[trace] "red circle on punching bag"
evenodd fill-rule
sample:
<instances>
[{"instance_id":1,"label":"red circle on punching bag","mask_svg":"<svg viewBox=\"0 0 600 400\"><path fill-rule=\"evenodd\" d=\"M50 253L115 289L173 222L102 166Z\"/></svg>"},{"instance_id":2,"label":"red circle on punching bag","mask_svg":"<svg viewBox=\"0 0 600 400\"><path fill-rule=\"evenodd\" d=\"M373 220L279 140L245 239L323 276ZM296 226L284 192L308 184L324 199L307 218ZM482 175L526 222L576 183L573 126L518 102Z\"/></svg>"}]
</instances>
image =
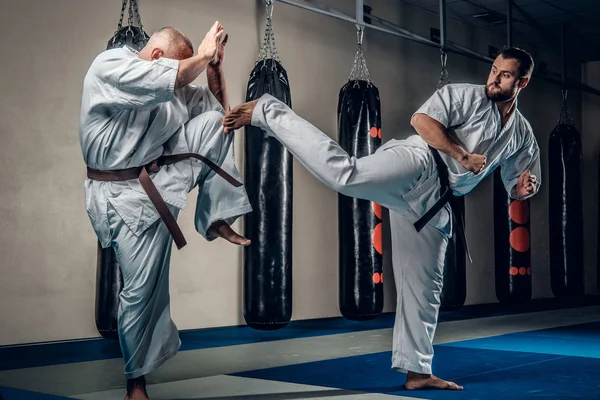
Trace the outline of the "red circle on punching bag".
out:
<instances>
[{"instance_id":1,"label":"red circle on punching bag","mask_svg":"<svg viewBox=\"0 0 600 400\"><path fill-rule=\"evenodd\" d=\"M527 274L527 269L525 267L521 267L519 270L519 274L524 276L525 275Z\"/></svg>"},{"instance_id":2,"label":"red circle on punching bag","mask_svg":"<svg viewBox=\"0 0 600 400\"><path fill-rule=\"evenodd\" d=\"M382 254L382 223L378 223L374 229L372 235L372 243L376 251L380 254Z\"/></svg>"},{"instance_id":3,"label":"red circle on punching bag","mask_svg":"<svg viewBox=\"0 0 600 400\"><path fill-rule=\"evenodd\" d=\"M518 275L519 271L517 267L511 267L509 270L509 274L512 276L514 276Z\"/></svg>"},{"instance_id":4,"label":"red circle on punching bag","mask_svg":"<svg viewBox=\"0 0 600 400\"><path fill-rule=\"evenodd\" d=\"M524 227L517 227L510 233L510 237L509 239L511 247L515 250L519 252L526 252L529 248L529 231Z\"/></svg>"},{"instance_id":5,"label":"red circle on punching bag","mask_svg":"<svg viewBox=\"0 0 600 400\"><path fill-rule=\"evenodd\" d=\"M524 224L528 221L529 217L529 209L527 201L523 201L515 200L510 204L509 209L509 215L511 219L515 222L519 224Z\"/></svg>"},{"instance_id":6,"label":"red circle on punching bag","mask_svg":"<svg viewBox=\"0 0 600 400\"><path fill-rule=\"evenodd\" d=\"M376 138L377 138L378 135L378 131L376 127L374 126L370 129L370 133L371 137Z\"/></svg>"},{"instance_id":7,"label":"red circle on punching bag","mask_svg":"<svg viewBox=\"0 0 600 400\"><path fill-rule=\"evenodd\" d=\"M372 201L372 205L373 211L377 218L382 219L382 207L380 204L373 202Z\"/></svg>"},{"instance_id":8,"label":"red circle on punching bag","mask_svg":"<svg viewBox=\"0 0 600 400\"><path fill-rule=\"evenodd\" d=\"M373 275L373 282L376 284L378 284L382 282L382 279L379 273L375 272Z\"/></svg>"}]
</instances>

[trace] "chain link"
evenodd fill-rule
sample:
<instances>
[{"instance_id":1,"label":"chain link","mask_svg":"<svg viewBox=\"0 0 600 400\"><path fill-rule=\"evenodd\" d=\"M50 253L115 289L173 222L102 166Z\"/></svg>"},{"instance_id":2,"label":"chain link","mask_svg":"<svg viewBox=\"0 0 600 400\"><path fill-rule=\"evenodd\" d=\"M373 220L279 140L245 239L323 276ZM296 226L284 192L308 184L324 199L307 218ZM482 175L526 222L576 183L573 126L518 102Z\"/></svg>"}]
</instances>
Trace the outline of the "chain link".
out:
<instances>
[{"instance_id":1,"label":"chain link","mask_svg":"<svg viewBox=\"0 0 600 400\"><path fill-rule=\"evenodd\" d=\"M438 90L450 83L449 74L448 75L447 64L447 54L445 50L441 48L441 62L442 66L440 76L437 87Z\"/></svg>"},{"instance_id":2,"label":"chain link","mask_svg":"<svg viewBox=\"0 0 600 400\"><path fill-rule=\"evenodd\" d=\"M266 8L266 25L263 40L256 63L261 61L265 61L270 58L276 61L280 62L275 42L275 37L272 25L272 18L274 3L272 0L265 0Z\"/></svg>"},{"instance_id":3,"label":"chain link","mask_svg":"<svg viewBox=\"0 0 600 400\"><path fill-rule=\"evenodd\" d=\"M562 102L561 109L558 121L556 122L559 124L574 125L574 122L568 110L567 101L567 90L566 88L562 90Z\"/></svg>"},{"instance_id":4,"label":"chain link","mask_svg":"<svg viewBox=\"0 0 600 400\"><path fill-rule=\"evenodd\" d=\"M361 80L368 82L370 86L372 83L364 55L363 48L363 41L364 27L358 25L357 30L357 49L354 60L352 69L348 78L349 81L355 81L355 85L358 85L358 81Z\"/></svg>"},{"instance_id":5,"label":"chain link","mask_svg":"<svg viewBox=\"0 0 600 400\"><path fill-rule=\"evenodd\" d=\"M137 0L129 0L133 2L133 5L135 14L137 21L138 24L141 30L143 31L143 26L140 13L139 12Z\"/></svg>"},{"instance_id":6,"label":"chain link","mask_svg":"<svg viewBox=\"0 0 600 400\"><path fill-rule=\"evenodd\" d=\"M122 5L121 13L117 31L115 32L117 32L123 28L123 24L122 26L125 11L127 6L128 0L123 0Z\"/></svg>"},{"instance_id":7,"label":"chain link","mask_svg":"<svg viewBox=\"0 0 600 400\"><path fill-rule=\"evenodd\" d=\"M129 13L128 22L129 26L133 26L133 2L131 1L129 1Z\"/></svg>"}]
</instances>

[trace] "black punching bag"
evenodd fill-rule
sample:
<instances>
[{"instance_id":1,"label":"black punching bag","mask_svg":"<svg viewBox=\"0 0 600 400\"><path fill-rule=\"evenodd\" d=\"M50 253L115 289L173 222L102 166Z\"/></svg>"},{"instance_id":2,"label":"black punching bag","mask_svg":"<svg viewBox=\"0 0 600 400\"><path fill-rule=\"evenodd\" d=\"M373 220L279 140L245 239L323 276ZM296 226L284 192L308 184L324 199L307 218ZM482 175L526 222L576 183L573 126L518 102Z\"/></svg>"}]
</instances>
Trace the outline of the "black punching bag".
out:
<instances>
[{"instance_id":1,"label":"black punching bag","mask_svg":"<svg viewBox=\"0 0 600 400\"><path fill-rule=\"evenodd\" d=\"M449 239L445 256L445 260L443 276L443 288L441 296L441 301L440 310L445 311L452 311L460 309L463 306L466 299L466 250L463 243L457 234L453 234L451 238ZM461 215L464 215L465 207L465 201L463 196L456 197L456 202L460 208ZM453 223L454 228L459 222L454 217L454 213L452 213Z\"/></svg>"},{"instance_id":2,"label":"black punching bag","mask_svg":"<svg viewBox=\"0 0 600 400\"><path fill-rule=\"evenodd\" d=\"M501 176L500 167L494 172L494 239L495 261L495 284L496 296L501 303L512 304L528 302L532 294L530 236L530 200L519 201L511 198L505 189Z\"/></svg>"},{"instance_id":3,"label":"black punching bag","mask_svg":"<svg viewBox=\"0 0 600 400\"><path fill-rule=\"evenodd\" d=\"M117 316L119 300L119 295L123 287L123 282L118 261L115 252L111 247L103 249L98 242L97 251L97 265L95 311L95 321L98 332L105 338L114 340L118 339L117 326ZM123 0L120 20L114 36L108 41L106 49L118 48L127 45L139 51L146 45L149 37L143 29L136 0ZM129 2L129 26L122 27L124 13ZM133 25L135 17L139 26Z\"/></svg>"},{"instance_id":4,"label":"black punching bag","mask_svg":"<svg viewBox=\"0 0 600 400\"><path fill-rule=\"evenodd\" d=\"M123 287L123 281L120 270L120 266L115 253L112 247L103 249L98 241L96 289L96 294L95 305L96 309L95 316L96 327L101 336L107 339L118 340L117 322L117 318L119 299L119 295Z\"/></svg>"},{"instance_id":5,"label":"black punching bag","mask_svg":"<svg viewBox=\"0 0 600 400\"><path fill-rule=\"evenodd\" d=\"M269 137L259 128L248 125L245 129L245 180L247 193L254 211L244 216L244 232L246 237L252 241L251 245L244 248L244 317L248 326L258 330L273 330L285 327L291 319L292 305L292 156L275 138ZM261 51L262 57L251 72L247 90L246 100L250 101L258 98L265 93L270 94L291 107L291 96L289 83L286 71L276 57L266 59L265 46L271 45L272 32L269 17L265 42Z\"/></svg>"},{"instance_id":6,"label":"black punching bag","mask_svg":"<svg viewBox=\"0 0 600 400\"><path fill-rule=\"evenodd\" d=\"M580 133L572 123L564 123L560 122L550 134L548 153L548 166L550 253L551 285L552 291L556 297L565 297L582 296L584 292L583 243L583 211L582 188L582 154Z\"/></svg>"},{"instance_id":7,"label":"black punching bag","mask_svg":"<svg viewBox=\"0 0 600 400\"><path fill-rule=\"evenodd\" d=\"M600 251L597 251L597 283L599 290L600 288ZM600 231L597 237L597 248L600 249ZM597 202L598 210L600 210L600 191L598 194ZM598 227L600 227L600 211L598 214L598 218L597 223L598 223ZM600 179L600 161L598 164L598 176ZM600 188L600 183L598 186L599 190ZM600 159L600 157L597 158Z\"/></svg>"},{"instance_id":8,"label":"black punching bag","mask_svg":"<svg viewBox=\"0 0 600 400\"><path fill-rule=\"evenodd\" d=\"M373 319L380 315L383 309L382 217L382 209L379 204L366 200L349 197L338 193L338 206L339 306L342 316L349 320L362 321ZM382 143L380 100L378 89L370 80L362 52L362 43L359 43L353 70L349 79L339 92L337 113L338 119L338 143L351 156L359 158L373 154Z\"/></svg>"},{"instance_id":9,"label":"black punching bag","mask_svg":"<svg viewBox=\"0 0 600 400\"><path fill-rule=\"evenodd\" d=\"M441 311L454 311L459 309L463 306L466 299L466 250L463 243L458 234L454 233L448 241L445 257L443 276L443 285L440 308ZM447 55L445 51L442 51L442 68L437 87L438 90L450 82L446 65ZM456 197L456 203L460 209L461 215L465 216L465 201L463 196ZM461 222L456 220L452 212L452 224L454 228Z\"/></svg>"}]
</instances>

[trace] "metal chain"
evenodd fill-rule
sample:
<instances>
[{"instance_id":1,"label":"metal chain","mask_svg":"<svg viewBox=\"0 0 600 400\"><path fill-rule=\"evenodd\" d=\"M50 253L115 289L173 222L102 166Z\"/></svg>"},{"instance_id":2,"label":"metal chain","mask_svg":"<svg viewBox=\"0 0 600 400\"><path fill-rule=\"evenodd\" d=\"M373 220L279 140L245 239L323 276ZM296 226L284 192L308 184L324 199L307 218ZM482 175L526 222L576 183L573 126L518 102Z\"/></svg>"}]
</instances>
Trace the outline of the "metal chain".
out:
<instances>
[{"instance_id":1,"label":"metal chain","mask_svg":"<svg viewBox=\"0 0 600 400\"><path fill-rule=\"evenodd\" d=\"M129 1L129 15L128 22L129 26L133 26L133 2L131 1Z\"/></svg>"},{"instance_id":2,"label":"metal chain","mask_svg":"<svg viewBox=\"0 0 600 400\"><path fill-rule=\"evenodd\" d=\"M563 89L562 92L562 102L560 114L559 118L557 122L559 124L574 125L574 122L569 112L568 113L567 100L567 89Z\"/></svg>"},{"instance_id":3,"label":"metal chain","mask_svg":"<svg viewBox=\"0 0 600 400\"><path fill-rule=\"evenodd\" d=\"M122 22L123 24L124 15L126 8L128 0L123 0L122 4L122 8L119 22L117 32L123 28Z\"/></svg>"},{"instance_id":4,"label":"metal chain","mask_svg":"<svg viewBox=\"0 0 600 400\"><path fill-rule=\"evenodd\" d=\"M450 83L449 74L448 75L447 64L447 54L444 49L441 49L441 61L442 67L437 87L438 90Z\"/></svg>"},{"instance_id":5,"label":"metal chain","mask_svg":"<svg viewBox=\"0 0 600 400\"><path fill-rule=\"evenodd\" d=\"M369 85L372 83L364 55L362 42L363 42L364 27L358 25L357 30L357 50L353 64L350 74L348 78L349 81L354 81L357 86L359 80L367 81Z\"/></svg>"},{"instance_id":6,"label":"metal chain","mask_svg":"<svg viewBox=\"0 0 600 400\"><path fill-rule=\"evenodd\" d=\"M274 4L273 0L265 0L266 8L266 25L263 40L256 63L266 60L270 58L280 62L275 42L275 37L272 25L272 20L273 8Z\"/></svg>"},{"instance_id":7,"label":"metal chain","mask_svg":"<svg viewBox=\"0 0 600 400\"><path fill-rule=\"evenodd\" d=\"M143 26L140 13L139 12L137 0L129 0L133 2L133 4L134 10L138 25L143 32Z\"/></svg>"}]
</instances>

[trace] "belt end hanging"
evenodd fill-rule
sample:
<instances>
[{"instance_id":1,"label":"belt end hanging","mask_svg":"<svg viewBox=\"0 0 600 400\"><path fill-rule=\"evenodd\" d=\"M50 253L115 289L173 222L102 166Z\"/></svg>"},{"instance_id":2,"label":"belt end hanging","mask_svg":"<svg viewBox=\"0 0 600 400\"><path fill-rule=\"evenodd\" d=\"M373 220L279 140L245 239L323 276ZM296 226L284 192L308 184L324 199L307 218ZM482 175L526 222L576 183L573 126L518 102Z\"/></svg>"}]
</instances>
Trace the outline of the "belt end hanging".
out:
<instances>
[{"instance_id":1,"label":"belt end hanging","mask_svg":"<svg viewBox=\"0 0 600 400\"><path fill-rule=\"evenodd\" d=\"M178 250L180 250L187 245L187 244L186 240L182 237L181 239L174 237L174 241Z\"/></svg>"}]
</instances>

